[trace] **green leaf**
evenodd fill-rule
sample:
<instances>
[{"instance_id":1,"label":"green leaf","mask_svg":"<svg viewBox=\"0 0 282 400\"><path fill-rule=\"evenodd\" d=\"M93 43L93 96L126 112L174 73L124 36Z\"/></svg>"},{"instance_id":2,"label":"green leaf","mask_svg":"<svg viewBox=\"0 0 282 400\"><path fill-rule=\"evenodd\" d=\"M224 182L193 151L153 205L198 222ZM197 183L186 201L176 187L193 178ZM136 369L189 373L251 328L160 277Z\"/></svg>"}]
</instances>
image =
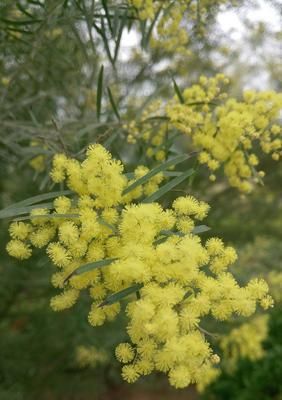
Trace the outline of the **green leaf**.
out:
<instances>
[{"instance_id":1,"label":"green leaf","mask_svg":"<svg viewBox=\"0 0 282 400\"><path fill-rule=\"evenodd\" d=\"M103 83L103 78L104 66L102 65L99 73L98 80L97 90L96 107L96 112L97 118L99 121L100 117L101 111L102 95Z\"/></svg>"},{"instance_id":2,"label":"green leaf","mask_svg":"<svg viewBox=\"0 0 282 400\"><path fill-rule=\"evenodd\" d=\"M68 6L68 0L65 0L63 4L63 9L66 9Z\"/></svg>"},{"instance_id":3,"label":"green leaf","mask_svg":"<svg viewBox=\"0 0 282 400\"><path fill-rule=\"evenodd\" d=\"M154 245L157 245L162 243L166 241L169 236L173 236L173 235L181 237L185 236L185 233L177 231L167 230L163 230L160 231L160 235L164 236L154 241ZM210 228L208 226L204 225L195 226L191 233L196 234L202 233L210 230Z\"/></svg>"},{"instance_id":4,"label":"green leaf","mask_svg":"<svg viewBox=\"0 0 282 400\"><path fill-rule=\"evenodd\" d=\"M109 46L108 39L106 35L105 34L106 29L103 16L100 18L101 28L99 28L93 21L93 25L96 30L101 37L103 41L107 55L113 67L114 67L114 63L113 60Z\"/></svg>"},{"instance_id":5,"label":"green leaf","mask_svg":"<svg viewBox=\"0 0 282 400\"><path fill-rule=\"evenodd\" d=\"M110 229L114 232L116 231L115 227L107 222L101 217L100 217L97 219L100 224L105 226Z\"/></svg>"},{"instance_id":6,"label":"green leaf","mask_svg":"<svg viewBox=\"0 0 282 400\"><path fill-rule=\"evenodd\" d=\"M138 292L143 286L143 284L136 284L132 286L122 290L107 297L99 306L100 307L107 306L119 301L125 297L135 292Z\"/></svg>"},{"instance_id":7,"label":"green leaf","mask_svg":"<svg viewBox=\"0 0 282 400\"><path fill-rule=\"evenodd\" d=\"M118 120L120 120L120 116L116 105L114 100L113 96L109 87L107 87L107 89L109 97L110 102L114 112Z\"/></svg>"},{"instance_id":8,"label":"green leaf","mask_svg":"<svg viewBox=\"0 0 282 400\"><path fill-rule=\"evenodd\" d=\"M176 236L180 236L181 237L186 235L182 232L176 231L167 230L163 230L159 232L161 233L160 234L167 236L176 235Z\"/></svg>"},{"instance_id":9,"label":"green leaf","mask_svg":"<svg viewBox=\"0 0 282 400\"><path fill-rule=\"evenodd\" d=\"M113 35L113 30L110 17L107 4L107 0L101 0L102 5L104 9L106 17L108 24L110 30L112 35Z\"/></svg>"},{"instance_id":10,"label":"green leaf","mask_svg":"<svg viewBox=\"0 0 282 400\"><path fill-rule=\"evenodd\" d=\"M185 233L178 231L167 230L163 230L159 232L161 233L159 234L167 236L176 235L181 237L186 235L185 234ZM197 234L205 232L210 230L210 227L209 227L205 225L198 225L200 226L195 226L192 231L193 234Z\"/></svg>"},{"instance_id":11,"label":"green leaf","mask_svg":"<svg viewBox=\"0 0 282 400\"><path fill-rule=\"evenodd\" d=\"M185 103L190 106L205 105L212 105L216 106L219 104L215 102L199 101L197 102L195 102Z\"/></svg>"},{"instance_id":12,"label":"green leaf","mask_svg":"<svg viewBox=\"0 0 282 400\"><path fill-rule=\"evenodd\" d=\"M160 238L156 240L155 240L153 244L156 245L160 244L166 241L168 237L169 236L164 236Z\"/></svg>"},{"instance_id":13,"label":"green leaf","mask_svg":"<svg viewBox=\"0 0 282 400\"><path fill-rule=\"evenodd\" d=\"M60 196L72 194L73 192L69 190L65 190L63 191L57 191L46 193L28 198L22 201L10 205L3 210L0 211L0 213L5 210L7 209L14 208L22 207L30 205L41 202L42 201L51 199ZM40 204L37 207L42 208Z\"/></svg>"},{"instance_id":14,"label":"green leaf","mask_svg":"<svg viewBox=\"0 0 282 400\"><path fill-rule=\"evenodd\" d=\"M172 76L173 86L174 84L174 89L178 98L180 102L180 103L184 104L185 102L181 92L176 82Z\"/></svg>"},{"instance_id":15,"label":"green leaf","mask_svg":"<svg viewBox=\"0 0 282 400\"><path fill-rule=\"evenodd\" d=\"M7 24L12 25L28 25L33 24L40 23L43 21L39 19L21 20L11 20L3 18L0 18L0 22L1 21Z\"/></svg>"},{"instance_id":16,"label":"green leaf","mask_svg":"<svg viewBox=\"0 0 282 400\"><path fill-rule=\"evenodd\" d=\"M144 38L146 37L146 28L147 20L139 20L139 24L142 38ZM141 41L141 45L144 50L144 44L145 44L143 39Z\"/></svg>"},{"instance_id":17,"label":"green leaf","mask_svg":"<svg viewBox=\"0 0 282 400\"><path fill-rule=\"evenodd\" d=\"M127 13L126 13L124 14L123 14L121 22L120 20L120 25L117 38L116 41L115 49L114 52L113 63L114 65L116 61L118 56L120 46L123 30L126 24L127 17Z\"/></svg>"},{"instance_id":18,"label":"green leaf","mask_svg":"<svg viewBox=\"0 0 282 400\"><path fill-rule=\"evenodd\" d=\"M30 215L21 217L19 217L12 220L16 222L18 221L21 221L30 219L35 218L45 217L49 219L56 218L78 218L79 216L79 214L58 214L54 213L56 214L51 214L43 215L45 214L33 216Z\"/></svg>"},{"instance_id":19,"label":"green leaf","mask_svg":"<svg viewBox=\"0 0 282 400\"><path fill-rule=\"evenodd\" d=\"M169 121L170 119L169 117L165 116L151 116L153 117L149 117L143 120L145 121L142 122L148 122L152 121L157 120Z\"/></svg>"},{"instance_id":20,"label":"green leaf","mask_svg":"<svg viewBox=\"0 0 282 400\"><path fill-rule=\"evenodd\" d=\"M186 179L194 173L196 171L193 169L188 169L190 170L186 171L179 176L173 179L164 185L162 186L155 192L151 195L146 198L141 202L145 203L149 203L153 202L157 200Z\"/></svg>"},{"instance_id":21,"label":"green leaf","mask_svg":"<svg viewBox=\"0 0 282 400\"><path fill-rule=\"evenodd\" d=\"M144 34L144 37L142 39L142 44L141 44L143 48L146 48L148 46L150 39L152 33L155 25L160 14L163 8L163 6L161 5L156 13L154 18L150 26L149 27L147 34Z\"/></svg>"},{"instance_id":22,"label":"green leaf","mask_svg":"<svg viewBox=\"0 0 282 400\"><path fill-rule=\"evenodd\" d=\"M117 30L119 25L120 11L118 7L116 7L114 11L114 14L112 24L112 36L115 37L116 37L117 33Z\"/></svg>"},{"instance_id":23,"label":"green leaf","mask_svg":"<svg viewBox=\"0 0 282 400\"><path fill-rule=\"evenodd\" d=\"M77 275L80 275L84 273L89 272L93 270L101 267L106 266L110 264L116 260L116 258L110 258L108 259L98 260L98 261L90 263L85 264L79 267L74 271L72 273L69 277L66 278L67 281L71 276Z\"/></svg>"},{"instance_id":24,"label":"green leaf","mask_svg":"<svg viewBox=\"0 0 282 400\"><path fill-rule=\"evenodd\" d=\"M188 159L192 156L191 154L185 155L182 154L167 161L156 167L150 171L145 175L137 180L126 188L123 192L124 195L135 189L137 187L144 184L149 181L152 177L161 172L172 166L174 166Z\"/></svg>"},{"instance_id":25,"label":"green leaf","mask_svg":"<svg viewBox=\"0 0 282 400\"><path fill-rule=\"evenodd\" d=\"M185 294L183 298L183 300L185 300L189 298L190 297L194 297L195 295L195 291L191 288L189 288L189 289Z\"/></svg>"},{"instance_id":26,"label":"green leaf","mask_svg":"<svg viewBox=\"0 0 282 400\"><path fill-rule=\"evenodd\" d=\"M0 211L0 219L8 218L17 216L19 215L28 214L34 209L39 209L43 208L52 209L53 207L53 203L51 202L47 203L42 203L38 205L29 206L25 207L13 208L15 207L7 208L6 208ZM47 216L45 215L44 215L45 217Z\"/></svg>"},{"instance_id":27,"label":"green leaf","mask_svg":"<svg viewBox=\"0 0 282 400\"><path fill-rule=\"evenodd\" d=\"M26 9L18 2L16 5L17 8L28 17L32 19L34 18L34 15L30 14L27 9Z\"/></svg>"},{"instance_id":28,"label":"green leaf","mask_svg":"<svg viewBox=\"0 0 282 400\"><path fill-rule=\"evenodd\" d=\"M154 245L156 245L160 244L164 242L168 239L169 236L175 235L181 237L185 236L185 234L181 232L174 231L168 230L163 230L159 232L161 233L159 234L164 235L158 239L154 241Z\"/></svg>"},{"instance_id":29,"label":"green leaf","mask_svg":"<svg viewBox=\"0 0 282 400\"><path fill-rule=\"evenodd\" d=\"M197 234L205 232L210 230L211 228L205 225L198 225L200 226L195 226L193 230L192 231L193 234Z\"/></svg>"},{"instance_id":30,"label":"green leaf","mask_svg":"<svg viewBox=\"0 0 282 400\"><path fill-rule=\"evenodd\" d=\"M164 176L168 177L172 177L179 176L184 172L182 171L165 171L163 172Z\"/></svg>"}]
</instances>

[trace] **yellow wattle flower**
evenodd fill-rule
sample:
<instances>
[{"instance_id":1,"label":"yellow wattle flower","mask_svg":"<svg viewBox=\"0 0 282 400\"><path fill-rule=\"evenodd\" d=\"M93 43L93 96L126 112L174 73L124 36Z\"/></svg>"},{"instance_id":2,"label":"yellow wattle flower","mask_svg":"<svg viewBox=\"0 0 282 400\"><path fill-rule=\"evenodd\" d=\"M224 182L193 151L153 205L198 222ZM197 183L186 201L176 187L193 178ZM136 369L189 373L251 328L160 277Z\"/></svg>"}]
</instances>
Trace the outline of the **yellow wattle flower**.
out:
<instances>
[{"instance_id":1,"label":"yellow wattle flower","mask_svg":"<svg viewBox=\"0 0 282 400\"><path fill-rule=\"evenodd\" d=\"M237 258L235 250L217 238L211 238L204 243L199 235L193 233L194 225L208 214L209 205L191 196L179 197L172 203L172 207L164 209L159 203L142 203L142 197L158 187L164 178L160 173L146 183L126 194L123 190L149 171L143 166L136 167L133 178L129 181L120 162L113 159L110 153L99 144L89 146L85 160L81 162L59 155L55 157L51 176L56 180L59 175L73 193L70 197L60 196L53 201L54 209L32 209L30 224L12 223L9 230L11 237L6 249L11 256L21 259L31 257L32 247L45 248L48 256L57 269L52 278L52 284L61 292L51 299L51 306L55 312L73 307L83 290L93 300L88 317L89 323L96 327L116 318L121 309L119 300L112 303L109 299L118 292L132 288L138 290L138 296L134 293L127 297L128 301L126 308L128 342L119 344L116 349L116 357L122 364L122 377L130 383L154 371L166 373L171 385L181 389L193 382L201 389L218 375L214 366L219 360L201 326L204 317L209 316L221 321L230 319L233 315L250 316L255 312L258 303L264 308L272 306L272 299L268 293L268 285L261 279L254 279L242 288L228 269ZM77 274L78 269L85 264L87 268L83 273ZM80 352L81 357L87 359L87 354Z\"/></svg>"}]
</instances>

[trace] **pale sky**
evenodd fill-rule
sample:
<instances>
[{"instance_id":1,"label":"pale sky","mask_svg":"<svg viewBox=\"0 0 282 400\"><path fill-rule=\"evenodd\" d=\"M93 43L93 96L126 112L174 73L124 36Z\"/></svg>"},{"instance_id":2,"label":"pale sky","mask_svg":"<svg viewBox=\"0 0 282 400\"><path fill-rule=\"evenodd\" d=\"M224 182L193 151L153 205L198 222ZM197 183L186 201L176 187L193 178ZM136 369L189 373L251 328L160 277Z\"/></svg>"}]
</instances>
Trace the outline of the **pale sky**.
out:
<instances>
[{"instance_id":1,"label":"pale sky","mask_svg":"<svg viewBox=\"0 0 282 400\"><path fill-rule=\"evenodd\" d=\"M249 47L245 39L248 33L247 29L243 22L244 18L255 25L259 22L267 23L267 28L274 32L281 31L282 23L280 15L274 7L266 0L255 0L256 7L249 7L250 3L246 2L247 5L239 9L225 10L223 6L217 17L218 26L222 33L222 39L226 46L235 46L240 49L240 58L238 62L247 62L256 66L256 59L258 54L262 52L265 58L270 57L275 50L280 52L282 58L282 49L273 48L273 42L267 42L265 48L253 50ZM134 30L130 32L124 31L122 38L120 57L121 61L128 61L130 49L138 46L139 41L138 36ZM261 70L259 76L256 75L248 79L247 87L252 87L256 89L266 89L269 85L268 74Z\"/></svg>"}]
</instances>

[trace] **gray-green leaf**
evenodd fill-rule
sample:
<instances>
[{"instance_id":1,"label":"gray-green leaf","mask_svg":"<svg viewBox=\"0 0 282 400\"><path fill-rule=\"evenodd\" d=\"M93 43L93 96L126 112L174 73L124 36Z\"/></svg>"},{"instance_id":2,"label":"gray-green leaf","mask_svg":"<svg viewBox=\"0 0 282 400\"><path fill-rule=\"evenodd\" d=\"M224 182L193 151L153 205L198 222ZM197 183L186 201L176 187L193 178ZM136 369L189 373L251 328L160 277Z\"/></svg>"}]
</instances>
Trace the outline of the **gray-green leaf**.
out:
<instances>
[{"instance_id":1,"label":"gray-green leaf","mask_svg":"<svg viewBox=\"0 0 282 400\"><path fill-rule=\"evenodd\" d=\"M157 200L186 179L194 173L196 171L193 169L188 169L190 170L184 172L179 176L178 176L159 188L157 191L143 200L143 203L149 203L153 202Z\"/></svg>"},{"instance_id":2,"label":"gray-green leaf","mask_svg":"<svg viewBox=\"0 0 282 400\"><path fill-rule=\"evenodd\" d=\"M132 286L122 290L107 297L99 306L100 307L107 306L119 301L125 297L126 297L131 294L138 291L139 290L143 287L143 284L136 284Z\"/></svg>"},{"instance_id":3,"label":"gray-green leaf","mask_svg":"<svg viewBox=\"0 0 282 400\"><path fill-rule=\"evenodd\" d=\"M144 184L150 180L151 178L159 173L164 171L169 168L169 167L174 166L185 161L194 155L196 153L192 153L190 154L183 154L175 157L169 160L154 168L145 175L140 178L126 188L123 193L124 195L135 189L137 187Z\"/></svg>"}]
</instances>

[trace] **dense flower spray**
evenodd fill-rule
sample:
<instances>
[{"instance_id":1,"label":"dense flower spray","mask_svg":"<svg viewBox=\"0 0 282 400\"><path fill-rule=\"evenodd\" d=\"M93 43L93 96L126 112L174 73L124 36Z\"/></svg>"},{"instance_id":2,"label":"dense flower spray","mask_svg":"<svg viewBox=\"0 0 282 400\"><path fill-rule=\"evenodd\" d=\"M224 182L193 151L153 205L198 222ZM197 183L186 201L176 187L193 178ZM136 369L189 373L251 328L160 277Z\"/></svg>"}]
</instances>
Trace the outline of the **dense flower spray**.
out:
<instances>
[{"instance_id":1,"label":"dense flower spray","mask_svg":"<svg viewBox=\"0 0 282 400\"><path fill-rule=\"evenodd\" d=\"M274 122L279 116L282 104L282 95L271 91L264 92L244 91L242 102L232 98L228 98L217 105L217 101L226 97L226 93L221 93L220 84L226 82L226 78L220 74L214 78L208 79L204 77L200 78L199 84L183 91L184 104L172 102L167 107L167 113L172 123L182 132L190 136L195 146L202 150L199 155L199 162L208 166L212 173L211 180L215 179L214 172L222 166L231 186L238 188L242 192L250 192L254 183L264 176L264 172L255 170L259 163L257 146L266 154L271 154L274 160L279 160L282 151L281 128ZM196 104L200 102L200 108Z\"/></svg>"},{"instance_id":2,"label":"dense flower spray","mask_svg":"<svg viewBox=\"0 0 282 400\"><path fill-rule=\"evenodd\" d=\"M282 95L271 91L262 92L248 91L243 92L243 98L240 102L234 98L229 98L223 90L223 86L228 83L228 79L221 73L212 78L201 77L198 83L184 90L181 95L182 103L177 96L166 104L155 101L143 113L143 121L140 125L133 123L127 127L129 133L128 142L135 142L139 135L148 145L146 156L155 158L159 160L164 159L166 155L165 150L167 146L168 132L176 130L186 135L191 139L193 147L199 151L198 159L200 164L205 164L209 168L211 181L215 181L217 171L222 169L230 185L245 193L250 192L256 182L261 181L265 174L259 167L261 153L270 154L273 160L277 161L281 158L282 150L281 128L277 123L282 104ZM161 118L158 123L149 119L155 114L166 118L165 123Z\"/></svg>"},{"instance_id":3,"label":"dense flower spray","mask_svg":"<svg viewBox=\"0 0 282 400\"><path fill-rule=\"evenodd\" d=\"M150 47L164 50L169 53L178 53L182 55L187 55L191 53L187 45L190 41L190 36L194 34L201 35L205 34L205 25L204 21L208 19L208 15L211 15L219 6L231 2L226 0L203 0L199 1L193 0L179 0L171 2L164 0L129 0L129 4L133 6L138 18L142 20L154 21L155 28L150 38ZM187 19L185 24L182 23L185 15Z\"/></svg>"},{"instance_id":4,"label":"dense flower spray","mask_svg":"<svg viewBox=\"0 0 282 400\"><path fill-rule=\"evenodd\" d=\"M167 373L171 385L177 388L183 388L195 382L201 390L218 372L213 366L221 360L213 351L202 326L204 317L209 315L217 320L224 321L235 315L247 317L254 313L258 302L265 310L274 303L268 293L268 285L261 279L253 279L245 287L241 287L227 268L237 259L236 251L217 238L211 238L203 244L197 232L196 222L204 219L208 213L209 205L190 196L178 197L170 208L164 209L160 204L144 202L143 198L156 191L163 178L162 174L155 175L150 181L126 191L134 181L144 175L148 170L141 166L134 171L135 178L129 180L123 170L123 165L117 161L99 144L89 146L85 160L81 163L62 154L54 157L51 175L54 182L65 182L71 192L70 196L61 196L55 199L50 209L35 208L30 215L31 223L13 222L10 226L11 241L7 245L7 250L10 255L20 259L27 259L32 255L32 247L46 247L46 252L57 269L52 278L52 284L62 292L51 299L51 306L56 312L72 307L77 301L82 290L87 290L93 301L88 318L91 325L100 327L105 321L114 319L120 310L120 299L127 294L137 293L126 306L128 342L119 344L116 349L116 357L123 364L122 375L127 382L134 382L139 376L149 374L154 371Z\"/></svg>"}]
</instances>

